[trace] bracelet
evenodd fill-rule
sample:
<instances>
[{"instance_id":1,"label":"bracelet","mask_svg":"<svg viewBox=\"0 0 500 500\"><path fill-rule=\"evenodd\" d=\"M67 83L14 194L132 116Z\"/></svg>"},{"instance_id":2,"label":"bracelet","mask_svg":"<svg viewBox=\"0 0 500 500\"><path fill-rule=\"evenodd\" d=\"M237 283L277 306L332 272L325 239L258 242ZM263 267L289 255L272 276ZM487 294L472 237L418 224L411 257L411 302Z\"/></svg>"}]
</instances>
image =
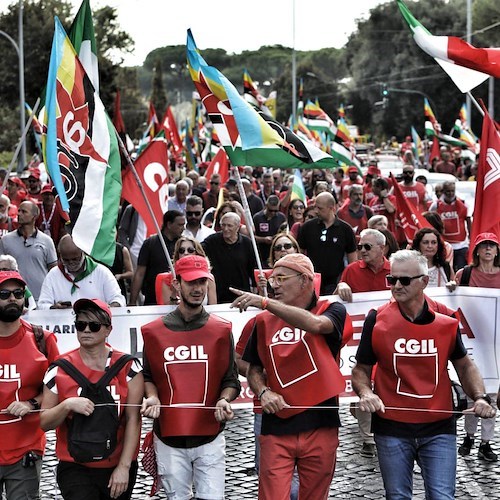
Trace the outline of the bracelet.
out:
<instances>
[{"instance_id":1,"label":"bracelet","mask_svg":"<svg viewBox=\"0 0 500 500\"><path fill-rule=\"evenodd\" d=\"M29 402L33 408L33 410L40 410L41 408L41 406L39 402L34 398L28 400L28 404Z\"/></svg>"},{"instance_id":2,"label":"bracelet","mask_svg":"<svg viewBox=\"0 0 500 500\"><path fill-rule=\"evenodd\" d=\"M266 310L268 306L269 302L269 299L266 297L262 297L261 302L261 308L262 310Z\"/></svg>"},{"instance_id":3,"label":"bracelet","mask_svg":"<svg viewBox=\"0 0 500 500\"><path fill-rule=\"evenodd\" d=\"M230 403L230 401L227 397L223 396L222 396L218 398L216 402L217 404L219 401L224 399L226 402Z\"/></svg>"},{"instance_id":4,"label":"bracelet","mask_svg":"<svg viewBox=\"0 0 500 500\"><path fill-rule=\"evenodd\" d=\"M266 387L262 389L258 395L258 400L260 401L264 393L268 392L266 391L271 391L271 388L270 387Z\"/></svg>"}]
</instances>

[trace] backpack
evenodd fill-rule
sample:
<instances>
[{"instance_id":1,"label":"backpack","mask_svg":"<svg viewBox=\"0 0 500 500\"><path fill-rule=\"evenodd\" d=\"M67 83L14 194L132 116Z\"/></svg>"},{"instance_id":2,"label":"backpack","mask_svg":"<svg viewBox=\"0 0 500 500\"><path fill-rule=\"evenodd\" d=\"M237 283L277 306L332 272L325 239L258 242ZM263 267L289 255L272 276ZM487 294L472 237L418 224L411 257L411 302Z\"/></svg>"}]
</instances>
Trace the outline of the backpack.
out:
<instances>
[{"instance_id":1,"label":"backpack","mask_svg":"<svg viewBox=\"0 0 500 500\"><path fill-rule=\"evenodd\" d=\"M107 388L108 385L128 361L135 359L131 354L125 354L116 361L96 383L91 382L71 363L65 359L58 359L52 364L60 367L72 378L77 382L82 389L80 396L90 399L96 406L93 413L89 416L75 413L68 424L68 450L72 458L77 462L82 463L99 461L108 458L117 447L117 434L120 422L117 405Z\"/></svg>"},{"instance_id":2,"label":"backpack","mask_svg":"<svg viewBox=\"0 0 500 500\"><path fill-rule=\"evenodd\" d=\"M462 286L469 286L469 283L472 271L472 267L471 265L467 265L465 266L464 266L459 285Z\"/></svg>"}]
</instances>

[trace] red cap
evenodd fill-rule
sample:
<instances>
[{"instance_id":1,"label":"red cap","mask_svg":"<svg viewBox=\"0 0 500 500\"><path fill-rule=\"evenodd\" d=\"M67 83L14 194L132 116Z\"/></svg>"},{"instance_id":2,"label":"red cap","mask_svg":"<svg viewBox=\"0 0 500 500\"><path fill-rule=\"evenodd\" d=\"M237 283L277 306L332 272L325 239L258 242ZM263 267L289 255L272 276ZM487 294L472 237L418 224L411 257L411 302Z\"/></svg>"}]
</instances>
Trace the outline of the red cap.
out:
<instances>
[{"instance_id":1,"label":"red cap","mask_svg":"<svg viewBox=\"0 0 500 500\"><path fill-rule=\"evenodd\" d=\"M175 271L176 275L181 277L185 281L193 281L202 278L206 278L213 279L208 268L208 262L205 257L197 255L188 255L176 261L175 266Z\"/></svg>"},{"instance_id":2,"label":"red cap","mask_svg":"<svg viewBox=\"0 0 500 500\"><path fill-rule=\"evenodd\" d=\"M474 242L473 248L475 249L479 244L486 241L490 241L494 243L498 246L500 246L499 240L496 234L494 233L488 232L484 232L479 234L476 238Z\"/></svg>"},{"instance_id":3,"label":"red cap","mask_svg":"<svg viewBox=\"0 0 500 500\"><path fill-rule=\"evenodd\" d=\"M352 166L348 168L348 173L358 173L358 171L357 167L353 166Z\"/></svg>"},{"instance_id":4,"label":"red cap","mask_svg":"<svg viewBox=\"0 0 500 500\"><path fill-rule=\"evenodd\" d=\"M16 271L1 271L0 274L0 284L4 283L6 281L11 280L15 280L19 282L24 286L26 286L26 283L20 274Z\"/></svg>"},{"instance_id":5,"label":"red cap","mask_svg":"<svg viewBox=\"0 0 500 500\"><path fill-rule=\"evenodd\" d=\"M10 176L8 179L8 181L10 181L14 183L15 184L19 185L21 187L25 187L25 185L21 178L20 178L17 176Z\"/></svg>"},{"instance_id":6,"label":"red cap","mask_svg":"<svg viewBox=\"0 0 500 500\"><path fill-rule=\"evenodd\" d=\"M53 185L51 184L45 184L47 185L43 186L40 192L41 194L48 193L53 194L54 196L53 189Z\"/></svg>"},{"instance_id":7,"label":"red cap","mask_svg":"<svg viewBox=\"0 0 500 500\"><path fill-rule=\"evenodd\" d=\"M103 301L99 299L91 299L83 298L76 301L73 305L73 309L76 315L83 309L91 308L97 308L101 310L109 316L110 322L112 317L111 310L108 304Z\"/></svg>"},{"instance_id":8,"label":"red cap","mask_svg":"<svg viewBox=\"0 0 500 500\"><path fill-rule=\"evenodd\" d=\"M372 175L381 175L381 172L379 168L373 165L370 165L367 170L367 174Z\"/></svg>"}]
</instances>

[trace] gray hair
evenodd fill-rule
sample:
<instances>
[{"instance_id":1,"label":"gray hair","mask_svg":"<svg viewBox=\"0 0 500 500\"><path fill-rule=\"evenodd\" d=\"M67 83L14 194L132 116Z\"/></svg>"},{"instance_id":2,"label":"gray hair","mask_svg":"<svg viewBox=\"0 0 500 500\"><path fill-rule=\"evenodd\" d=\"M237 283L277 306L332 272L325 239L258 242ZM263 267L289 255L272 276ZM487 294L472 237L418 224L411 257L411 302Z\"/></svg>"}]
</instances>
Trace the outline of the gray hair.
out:
<instances>
[{"instance_id":1,"label":"gray hair","mask_svg":"<svg viewBox=\"0 0 500 500\"><path fill-rule=\"evenodd\" d=\"M1 195L0 196L0 200L4 201L7 208L10 206L11 202L10 198L7 195L3 194Z\"/></svg>"},{"instance_id":2,"label":"gray hair","mask_svg":"<svg viewBox=\"0 0 500 500\"><path fill-rule=\"evenodd\" d=\"M410 263L415 262L418 264L420 273L426 276L428 275L428 267L427 258L419 252L415 250L408 250L400 250L392 254L389 259L391 265L396 262L401 263Z\"/></svg>"},{"instance_id":3,"label":"gray hair","mask_svg":"<svg viewBox=\"0 0 500 500\"><path fill-rule=\"evenodd\" d=\"M237 213L233 212L228 212L222 216L220 220L220 222L222 222L226 219L231 219L236 222L238 226L241 224L241 219L240 217Z\"/></svg>"},{"instance_id":4,"label":"gray hair","mask_svg":"<svg viewBox=\"0 0 500 500\"><path fill-rule=\"evenodd\" d=\"M373 236L377 245L385 246L386 242L386 238L384 234L379 231L375 229L367 228L369 229L365 229L360 232L360 238L364 237L365 236Z\"/></svg>"},{"instance_id":5,"label":"gray hair","mask_svg":"<svg viewBox=\"0 0 500 500\"><path fill-rule=\"evenodd\" d=\"M16 259L12 256L7 254L3 254L1 255L0 256L0 262L7 262L8 264L9 265L5 267L9 267L11 271L18 271L18 265Z\"/></svg>"},{"instance_id":6,"label":"gray hair","mask_svg":"<svg viewBox=\"0 0 500 500\"><path fill-rule=\"evenodd\" d=\"M384 215L373 215L368 221L368 227L371 228L377 224L385 219L385 222L387 226L388 224L388 220L386 216Z\"/></svg>"}]
</instances>

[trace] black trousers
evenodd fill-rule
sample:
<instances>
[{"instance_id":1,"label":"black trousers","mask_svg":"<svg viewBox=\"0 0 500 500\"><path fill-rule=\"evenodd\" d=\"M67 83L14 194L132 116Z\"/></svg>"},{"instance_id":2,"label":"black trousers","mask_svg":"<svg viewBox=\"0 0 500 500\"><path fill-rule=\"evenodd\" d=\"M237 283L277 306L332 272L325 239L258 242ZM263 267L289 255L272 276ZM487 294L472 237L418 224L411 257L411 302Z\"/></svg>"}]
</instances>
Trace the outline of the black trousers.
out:
<instances>
[{"instance_id":1,"label":"black trousers","mask_svg":"<svg viewBox=\"0 0 500 500\"><path fill-rule=\"evenodd\" d=\"M114 468L91 468L77 463L60 461L57 467L57 481L62 495L65 500L111 500L110 494L108 486L109 480ZM127 490L116 500L130 500L137 476L138 465L137 461L133 461L129 471L129 481Z\"/></svg>"}]
</instances>

